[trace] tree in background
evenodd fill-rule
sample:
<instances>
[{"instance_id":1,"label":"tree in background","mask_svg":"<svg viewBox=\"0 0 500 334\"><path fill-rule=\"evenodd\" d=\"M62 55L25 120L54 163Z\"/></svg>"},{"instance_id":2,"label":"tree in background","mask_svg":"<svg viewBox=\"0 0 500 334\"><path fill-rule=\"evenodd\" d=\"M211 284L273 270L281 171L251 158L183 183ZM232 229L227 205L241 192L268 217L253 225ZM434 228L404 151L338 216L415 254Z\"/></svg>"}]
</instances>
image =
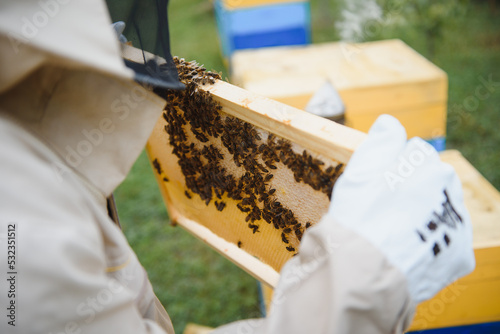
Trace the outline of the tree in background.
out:
<instances>
[{"instance_id":1,"label":"tree in background","mask_svg":"<svg viewBox=\"0 0 500 334\"><path fill-rule=\"evenodd\" d=\"M433 58L438 44L443 36L443 32L446 25L455 23L457 18L462 17L467 11L469 0L377 0L341 0L342 4L339 18L335 26L342 40L350 42L358 42L383 39L389 37L398 37L398 31L407 28L415 29L425 40L429 59Z\"/></svg>"},{"instance_id":2,"label":"tree in background","mask_svg":"<svg viewBox=\"0 0 500 334\"><path fill-rule=\"evenodd\" d=\"M403 9L402 13L408 21L408 23L422 32L426 38L429 57L434 58L437 46L443 36L444 27L448 24L453 24L457 17L464 15L467 9L468 0L415 0L411 1L393 0L388 0L395 2L403 2L407 4Z\"/></svg>"}]
</instances>

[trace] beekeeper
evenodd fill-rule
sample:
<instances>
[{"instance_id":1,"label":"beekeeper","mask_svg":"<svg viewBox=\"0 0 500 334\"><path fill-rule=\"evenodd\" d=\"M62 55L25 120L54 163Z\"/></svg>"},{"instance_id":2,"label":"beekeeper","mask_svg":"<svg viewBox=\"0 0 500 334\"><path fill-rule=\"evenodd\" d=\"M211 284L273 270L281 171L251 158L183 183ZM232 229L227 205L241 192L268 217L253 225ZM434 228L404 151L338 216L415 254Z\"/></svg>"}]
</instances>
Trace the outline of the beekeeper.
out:
<instances>
[{"instance_id":1,"label":"beekeeper","mask_svg":"<svg viewBox=\"0 0 500 334\"><path fill-rule=\"evenodd\" d=\"M141 151L165 104L163 100L133 81L134 72L124 66L105 4L98 0L75 1L67 0L3 0L0 5L0 225L3 245L14 229L15 259L9 268L5 245L0 252L2 275L13 274L0 281L1 308L9 316L1 315L0 333L174 333L171 321L154 294L147 276L121 231L108 216L106 199L124 178ZM298 255L288 262L283 269L268 318L234 323L217 329L215 333L400 333L410 324L416 303L428 299L455 279L468 273L474 268L470 219L463 203L461 186L453 169L440 161L438 155L428 144L418 139L407 141L405 131L395 119L384 115L373 126L367 139L359 148L336 185L330 210L320 223L305 234Z\"/></svg>"}]
</instances>

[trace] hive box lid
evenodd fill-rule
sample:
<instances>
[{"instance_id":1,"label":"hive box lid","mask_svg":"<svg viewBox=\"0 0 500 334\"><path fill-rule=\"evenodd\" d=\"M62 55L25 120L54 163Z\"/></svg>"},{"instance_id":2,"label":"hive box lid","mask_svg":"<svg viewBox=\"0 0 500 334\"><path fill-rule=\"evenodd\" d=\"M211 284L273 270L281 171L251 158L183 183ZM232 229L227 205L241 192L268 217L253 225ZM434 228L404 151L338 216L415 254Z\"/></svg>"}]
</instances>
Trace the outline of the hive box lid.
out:
<instances>
[{"instance_id":1,"label":"hive box lid","mask_svg":"<svg viewBox=\"0 0 500 334\"><path fill-rule=\"evenodd\" d=\"M348 112L371 112L376 113L380 111L446 102L447 98L447 76L445 72L426 59L400 40L387 40L374 42L354 44L338 42L296 47L279 47L254 50L236 51L231 60L232 78L233 83L258 94L273 98L303 110L313 94L328 80L332 82L344 101Z\"/></svg>"},{"instance_id":2,"label":"hive box lid","mask_svg":"<svg viewBox=\"0 0 500 334\"><path fill-rule=\"evenodd\" d=\"M225 8L230 10L235 9L246 8L260 6L271 5L283 3L302 2L309 2L306 0L221 0L221 1Z\"/></svg>"}]
</instances>

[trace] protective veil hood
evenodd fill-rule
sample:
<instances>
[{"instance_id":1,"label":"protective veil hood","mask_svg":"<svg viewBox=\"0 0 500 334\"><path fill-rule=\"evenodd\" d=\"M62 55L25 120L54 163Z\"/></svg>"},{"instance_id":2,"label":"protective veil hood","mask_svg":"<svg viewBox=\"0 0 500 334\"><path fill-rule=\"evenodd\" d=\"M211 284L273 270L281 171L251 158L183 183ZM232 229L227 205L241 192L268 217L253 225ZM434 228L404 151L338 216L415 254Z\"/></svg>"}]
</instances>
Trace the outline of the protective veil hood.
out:
<instances>
[{"instance_id":1,"label":"protective veil hood","mask_svg":"<svg viewBox=\"0 0 500 334\"><path fill-rule=\"evenodd\" d=\"M132 81L135 72L126 68L121 57L120 45L112 28L105 3L97 0L75 1L51 0L33 1L3 0L0 4L0 63L2 67L0 74L0 113L12 118L36 135L61 157L61 161L53 161L54 174L61 175L71 170L76 172L96 188L103 196L108 196L123 179L142 150L156 121L161 114L165 101Z\"/></svg>"},{"instance_id":2,"label":"protective veil hood","mask_svg":"<svg viewBox=\"0 0 500 334\"><path fill-rule=\"evenodd\" d=\"M0 78L0 92L19 81L41 63L49 60L55 63L73 67L87 68L116 77L131 80L134 75L133 71L125 67L121 59L119 43L112 29L107 7L103 1L95 0L76 1L72 0L1 0L0 5L0 61L4 64L15 64L15 66L4 66ZM33 53L37 49L40 53Z\"/></svg>"}]
</instances>

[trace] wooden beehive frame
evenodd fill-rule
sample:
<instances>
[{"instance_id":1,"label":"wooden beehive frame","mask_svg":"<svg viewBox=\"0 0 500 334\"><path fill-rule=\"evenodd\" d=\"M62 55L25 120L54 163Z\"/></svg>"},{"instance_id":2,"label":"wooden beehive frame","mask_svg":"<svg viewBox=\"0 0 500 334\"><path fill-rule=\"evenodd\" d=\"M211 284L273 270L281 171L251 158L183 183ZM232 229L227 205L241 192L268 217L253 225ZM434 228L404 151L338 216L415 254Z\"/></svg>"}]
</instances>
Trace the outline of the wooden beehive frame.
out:
<instances>
[{"instance_id":1,"label":"wooden beehive frame","mask_svg":"<svg viewBox=\"0 0 500 334\"><path fill-rule=\"evenodd\" d=\"M267 98L259 96L218 79L213 85L204 85L200 87L222 106L223 112L253 125L272 134L299 144L304 148L320 156L346 164L352 153L365 137L363 133L346 127ZM186 217L177 209L178 203L174 201L158 175L157 179L165 202L169 211L171 219L214 248L233 262L261 281L273 287L278 283L278 268L267 265L254 256L239 248L233 243L225 240L198 222ZM151 159L164 152L165 140L161 136L162 124L153 133L147 145L147 149ZM143 62L143 55L142 51L129 46L124 46L123 53L124 58L132 61ZM145 53L146 60L155 55Z\"/></svg>"}]
</instances>

